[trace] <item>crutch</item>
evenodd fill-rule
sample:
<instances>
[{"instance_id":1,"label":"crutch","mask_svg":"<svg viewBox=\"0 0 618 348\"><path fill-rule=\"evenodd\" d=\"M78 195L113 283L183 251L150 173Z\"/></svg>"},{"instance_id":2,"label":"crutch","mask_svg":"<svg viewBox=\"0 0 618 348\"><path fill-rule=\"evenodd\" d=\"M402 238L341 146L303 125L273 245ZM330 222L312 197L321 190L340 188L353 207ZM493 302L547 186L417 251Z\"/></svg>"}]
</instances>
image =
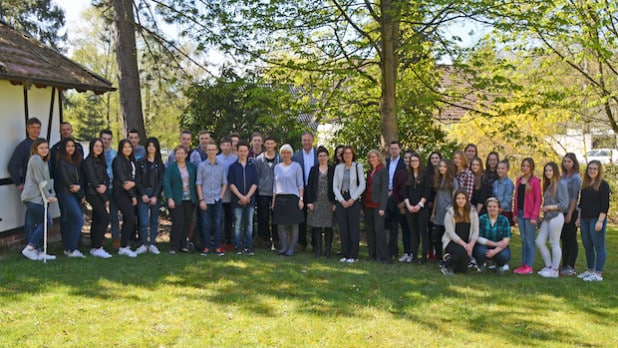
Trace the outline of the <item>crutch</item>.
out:
<instances>
[{"instance_id":1,"label":"crutch","mask_svg":"<svg viewBox=\"0 0 618 348\"><path fill-rule=\"evenodd\" d=\"M47 185L47 181L43 181L38 184L40 190L43 201L44 209L44 243L43 262L46 263L47 259L47 251L48 223L48 206L49 200L48 200L46 191Z\"/></svg>"}]
</instances>

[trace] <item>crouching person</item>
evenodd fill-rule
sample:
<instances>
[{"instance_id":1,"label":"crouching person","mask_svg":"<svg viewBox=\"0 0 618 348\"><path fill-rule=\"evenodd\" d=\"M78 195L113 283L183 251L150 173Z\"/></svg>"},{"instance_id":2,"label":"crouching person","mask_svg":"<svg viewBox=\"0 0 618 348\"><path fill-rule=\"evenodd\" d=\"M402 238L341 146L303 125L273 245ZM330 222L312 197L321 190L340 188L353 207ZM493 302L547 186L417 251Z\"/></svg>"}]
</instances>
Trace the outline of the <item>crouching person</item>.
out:
<instances>
[{"instance_id":1,"label":"crouching person","mask_svg":"<svg viewBox=\"0 0 618 348\"><path fill-rule=\"evenodd\" d=\"M491 197L486 202L487 213L479 217L479 237L474 248L474 256L481 270L485 270L487 261L493 261L495 265L497 274L503 275L506 269L511 256L509 245L511 234L510 224L507 218L500 213L500 203L497 198Z\"/></svg>"}]
</instances>

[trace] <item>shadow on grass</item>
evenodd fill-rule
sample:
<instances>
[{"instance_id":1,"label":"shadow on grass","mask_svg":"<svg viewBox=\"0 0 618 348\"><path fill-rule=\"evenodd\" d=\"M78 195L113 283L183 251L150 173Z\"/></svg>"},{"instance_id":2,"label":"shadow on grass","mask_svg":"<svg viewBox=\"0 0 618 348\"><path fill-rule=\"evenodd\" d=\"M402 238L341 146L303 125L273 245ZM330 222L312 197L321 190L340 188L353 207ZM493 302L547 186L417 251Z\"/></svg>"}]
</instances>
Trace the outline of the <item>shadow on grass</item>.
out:
<instances>
[{"instance_id":1,"label":"shadow on grass","mask_svg":"<svg viewBox=\"0 0 618 348\"><path fill-rule=\"evenodd\" d=\"M45 265L24 260L17 256L10 256L0 264L0 301L27 301L30 296L64 287L73 296L106 300L122 300L138 302L143 299L132 289L148 290L154 293L163 291L176 299L198 301L230 307L248 314L275 318L281 314L283 303L296 313L316 317L340 317L372 320L376 310L397 319L412 322L437 332L452 333L453 329L479 332L482 336L508 338L510 343L517 345L559 341L579 345L588 345L584 337L548 324L548 319L556 312L584 313L586 318L600 325L606 322L618 305L611 281L589 285L576 278L544 279L535 275L498 277L490 273L448 277L441 275L436 265L379 264L363 261L356 264L342 264L335 260L313 259L308 252L290 258L278 256L266 251L258 251L255 256L229 254L222 257L191 255L143 255L135 259L116 256L108 260L95 259L77 260L61 257ZM514 255L520 250L514 245Z\"/></svg>"}]
</instances>

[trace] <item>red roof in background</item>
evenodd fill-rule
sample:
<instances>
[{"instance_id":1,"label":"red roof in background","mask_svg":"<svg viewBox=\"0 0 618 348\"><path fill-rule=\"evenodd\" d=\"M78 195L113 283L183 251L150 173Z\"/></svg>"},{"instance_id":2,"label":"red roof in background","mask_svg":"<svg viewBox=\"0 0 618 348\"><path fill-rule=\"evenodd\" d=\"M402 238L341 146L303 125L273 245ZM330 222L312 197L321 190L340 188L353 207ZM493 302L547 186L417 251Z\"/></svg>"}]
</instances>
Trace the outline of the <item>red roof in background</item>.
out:
<instances>
[{"instance_id":1,"label":"red roof in background","mask_svg":"<svg viewBox=\"0 0 618 348\"><path fill-rule=\"evenodd\" d=\"M98 94L115 90L111 82L95 74L54 50L46 46L40 42L0 21L0 79L9 81L14 84L33 84L38 87L53 86L63 89L75 89L80 92L90 90Z\"/></svg>"},{"instance_id":2,"label":"red roof in background","mask_svg":"<svg viewBox=\"0 0 618 348\"><path fill-rule=\"evenodd\" d=\"M470 83L466 79L455 75L459 72L452 66L448 65L441 65L439 67L442 73L441 76L442 80L440 85L442 89L452 90L456 88L460 90L459 96L452 95L449 99L451 99L455 105L445 104L437 110L436 119L443 121L458 121L468 113L468 108L475 109L477 102L477 98Z\"/></svg>"}]
</instances>

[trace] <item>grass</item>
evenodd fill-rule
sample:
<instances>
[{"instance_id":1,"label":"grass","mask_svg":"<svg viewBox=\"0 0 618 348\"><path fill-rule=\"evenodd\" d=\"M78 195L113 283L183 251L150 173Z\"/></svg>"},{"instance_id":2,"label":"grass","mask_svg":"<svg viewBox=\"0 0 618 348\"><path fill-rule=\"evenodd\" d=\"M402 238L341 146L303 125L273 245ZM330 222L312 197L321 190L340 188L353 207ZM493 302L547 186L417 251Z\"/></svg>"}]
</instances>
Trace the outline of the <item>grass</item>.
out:
<instances>
[{"instance_id":1,"label":"grass","mask_svg":"<svg viewBox=\"0 0 618 348\"><path fill-rule=\"evenodd\" d=\"M253 257L228 254L222 257L178 254L142 255L135 259L115 256L107 261L90 257L85 260L68 259L61 256L45 265L27 260L15 252L6 254L0 265L0 346L117 346L121 347L134 346L278 346L386 347L403 346L616 346L618 341L618 297L615 292L617 275L615 263L618 246L617 228L608 231L608 257L604 283L587 283L575 278L544 279L536 275L518 276L510 273L501 278L492 273L443 276L436 265L384 265L363 261L356 264L341 264L336 260L314 259L311 253L302 253L289 258L280 257L258 249ZM520 254L519 237L514 235L512 267L518 265ZM584 251L580 246L578 269L584 270ZM540 267L540 258L537 252L536 263Z\"/></svg>"}]
</instances>

